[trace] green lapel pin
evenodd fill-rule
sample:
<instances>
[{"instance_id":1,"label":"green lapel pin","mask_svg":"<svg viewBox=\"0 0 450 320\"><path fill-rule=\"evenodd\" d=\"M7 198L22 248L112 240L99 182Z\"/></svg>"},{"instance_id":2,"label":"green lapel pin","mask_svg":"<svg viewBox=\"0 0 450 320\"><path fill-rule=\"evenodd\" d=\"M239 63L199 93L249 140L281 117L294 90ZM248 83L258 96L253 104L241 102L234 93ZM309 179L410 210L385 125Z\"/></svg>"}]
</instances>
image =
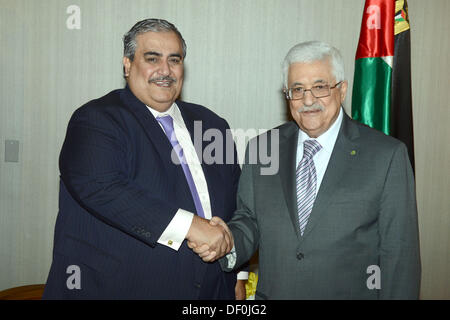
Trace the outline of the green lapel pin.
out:
<instances>
[{"instance_id":1,"label":"green lapel pin","mask_svg":"<svg viewBox=\"0 0 450 320\"><path fill-rule=\"evenodd\" d=\"M352 150L350 153L350 155L355 156L356 154L356 150Z\"/></svg>"}]
</instances>

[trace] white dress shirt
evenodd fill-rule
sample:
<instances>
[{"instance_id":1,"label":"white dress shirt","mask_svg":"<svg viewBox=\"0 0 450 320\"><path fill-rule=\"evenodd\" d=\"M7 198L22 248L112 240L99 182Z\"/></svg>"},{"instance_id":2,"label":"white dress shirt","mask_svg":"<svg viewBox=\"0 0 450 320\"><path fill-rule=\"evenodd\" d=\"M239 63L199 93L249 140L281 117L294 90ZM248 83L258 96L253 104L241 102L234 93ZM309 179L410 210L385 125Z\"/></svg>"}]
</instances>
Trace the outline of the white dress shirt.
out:
<instances>
[{"instance_id":1,"label":"white dress shirt","mask_svg":"<svg viewBox=\"0 0 450 320\"><path fill-rule=\"evenodd\" d=\"M310 138L306 133L301 130L299 130L296 161L297 167L303 156L304 147L303 146L303 142L306 140L317 140L322 147L313 157L313 161L316 169L317 184L316 191L316 196L319 189L324 176L340 129L343 117L343 111L341 107L338 117L328 130L317 138Z\"/></svg>"},{"instance_id":2,"label":"white dress shirt","mask_svg":"<svg viewBox=\"0 0 450 320\"><path fill-rule=\"evenodd\" d=\"M170 115L173 119L174 131L177 139L182 149L200 199L206 219L211 219L212 215L211 210L210 199L206 180L199 160L190 136L180 111L175 102L167 111L161 113L147 106L155 118ZM173 249L178 250L185 238L191 225L194 213L188 211L180 208L175 215L160 237L157 242ZM165 129L160 125L163 131Z\"/></svg>"}]
</instances>

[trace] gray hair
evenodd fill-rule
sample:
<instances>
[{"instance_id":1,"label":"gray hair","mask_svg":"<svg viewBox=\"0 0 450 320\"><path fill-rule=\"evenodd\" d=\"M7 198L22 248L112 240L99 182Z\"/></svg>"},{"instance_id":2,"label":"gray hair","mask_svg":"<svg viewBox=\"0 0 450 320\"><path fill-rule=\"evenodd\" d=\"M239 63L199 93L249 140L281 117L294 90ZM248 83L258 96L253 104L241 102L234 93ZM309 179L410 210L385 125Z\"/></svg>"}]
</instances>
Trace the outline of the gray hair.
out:
<instances>
[{"instance_id":1,"label":"gray hair","mask_svg":"<svg viewBox=\"0 0 450 320\"><path fill-rule=\"evenodd\" d=\"M307 63L315 61L321 61L327 59L329 59L332 68L332 72L337 82L345 80L344 65L342 56L338 49L326 43L318 41L310 41L306 42L300 43L290 49L283 62L283 76L285 88L288 88L288 73L290 65L294 63Z\"/></svg>"},{"instance_id":2,"label":"gray hair","mask_svg":"<svg viewBox=\"0 0 450 320\"><path fill-rule=\"evenodd\" d=\"M152 32L174 32L179 38L181 42L182 46L183 54L184 59L186 55L186 50L187 46L181 34L175 26L171 23L165 20L161 19L146 19L136 23L123 37L124 47L124 56L129 58L131 62L133 61L137 45L136 41L136 37L141 34L151 31Z\"/></svg>"}]
</instances>

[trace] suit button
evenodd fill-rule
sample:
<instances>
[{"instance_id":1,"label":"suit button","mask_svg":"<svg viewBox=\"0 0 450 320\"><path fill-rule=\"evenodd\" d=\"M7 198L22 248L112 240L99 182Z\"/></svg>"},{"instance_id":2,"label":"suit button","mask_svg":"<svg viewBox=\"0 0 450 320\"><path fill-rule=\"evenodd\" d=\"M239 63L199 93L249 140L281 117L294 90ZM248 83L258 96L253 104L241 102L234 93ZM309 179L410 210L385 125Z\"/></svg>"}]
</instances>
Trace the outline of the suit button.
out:
<instances>
[{"instance_id":1,"label":"suit button","mask_svg":"<svg viewBox=\"0 0 450 320\"><path fill-rule=\"evenodd\" d=\"M297 258L298 260L302 260L304 258L304 254L300 252L297 253Z\"/></svg>"},{"instance_id":2,"label":"suit button","mask_svg":"<svg viewBox=\"0 0 450 320\"><path fill-rule=\"evenodd\" d=\"M194 284L196 288L200 289L201 288L201 284L200 283L196 283Z\"/></svg>"}]
</instances>

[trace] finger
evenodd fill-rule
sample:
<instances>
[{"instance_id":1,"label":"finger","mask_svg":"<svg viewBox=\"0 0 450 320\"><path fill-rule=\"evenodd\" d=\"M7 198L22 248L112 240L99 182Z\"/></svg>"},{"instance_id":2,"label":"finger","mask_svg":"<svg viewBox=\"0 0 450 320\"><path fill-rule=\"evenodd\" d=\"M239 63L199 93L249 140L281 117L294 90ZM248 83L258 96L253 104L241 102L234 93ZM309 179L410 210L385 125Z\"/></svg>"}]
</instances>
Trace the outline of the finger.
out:
<instances>
[{"instance_id":1,"label":"finger","mask_svg":"<svg viewBox=\"0 0 450 320\"><path fill-rule=\"evenodd\" d=\"M192 249L195 248L196 248L196 244L194 242L188 241L187 242L188 247Z\"/></svg>"},{"instance_id":2,"label":"finger","mask_svg":"<svg viewBox=\"0 0 450 320\"><path fill-rule=\"evenodd\" d=\"M226 223L220 218L216 216L215 216L210 220L212 220L214 224L218 223L221 228L222 226L222 231L226 236L225 235L225 240L227 244L227 248L226 251L229 252L232 248L234 244L234 242L232 234Z\"/></svg>"},{"instance_id":3,"label":"finger","mask_svg":"<svg viewBox=\"0 0 450 320\"><path fill-rule=\"evenodd\" d=\"M227 251L230 245L230 241L229 236L226 232L224 235L224 241L222 243L221 250L222 248L220 255L223 256Z\"/></svg>"},{"instance_id":4,"label":"finger","mask_svg":"<svg viewBox=\"0 0 450 320\"><path fill-rule=\"evenodd\" d=\"M221 227L221 231L223 232L223 240L222 244L223 246L221 248L223 252L231 250L232 246L232 237L231 235L225 228Z\"/></svg>"},{"instance_id":5,"label":"finger","mask_svg":"<svg viewBox=\"0 0 450 320\"><path fill-rule=\"evenodd\" d=\"M215 216L211 218L210 223L210 224L215 225L221 224L219 225L225 224L223 220L219 217L217 216Z\"/></svg>"},{"instance_id":6,"label":"finger","mask_svg":"<svg viewBox=\"0 0 450 320\"><path fill-rule=\"evenodd\" d=\"M232 234L231 233L230 231L230 243L228 248L227 249L227 253L229 253L232 249L234 246L234 239Z\"/></svg>"},{"instance_id":7,"label":"finger","mask_svg":"<svg viewBox=\"0 0 450 320\"><path fill-rule=\"evenodd\" d=\"M231 237L232 235L230 229L229 229L227 224L220 218L216 216L211 219L215 224L219 224L226 232Z\"/></svg>"},{"instance_id":8,"label":"finger","mask_svg":"<svg viewBox=\"0 0 450 320\"><path fill-rule=\"evenodd\" d=\"M231 241L233 238L232 233L231 231L225 223L224 223L223 227L225 231L228 235Z\"/></svg>"},{"instance_id":9,"label":"finger","mask_svg":"<svg viewBox=\"0 0 450 320\"><path fill-rule=\"evenodd\" d=\"M229 245L224 239L219 245L219 246L216 252L216 257L218 258L224 256L227 252L227 248L228 250Z\"/></svg>"},{"instance_id":10,"label":"finger","mask_svg":"<svg viewBox=\"0 0 450 320\"><path fill-rule=\"evenodd\" d=\"M205 262L212 262L214 261L216 256L216 252L214 251L213 251L206 257L205 257L201 259Z\"/></svg>"},{"instance_id":11,"label":"finger","mask_svg":"<svg viewBox=\"0 0 450 320\"><path fill-rule=\"evenodd\" d=\"M229 244L227 251L227 252L231 251L232 247L233 249L234 244L234 240L233 236L231 232L228 228L225 228L226 232L227 230L228 240L228 246Z\"/></svg>"},{"instance_id":12,"label":"finger","mask_svg":"<svg viewBox=\"0 0 450 320\"><path fill-rule=\"evenodd\" d=\"M204 244L200 246L193 249L194 252L198 254L204 253L205 251L209 251L209 249L210 249L208 245Z\"/></svg>"},{"instance_id":13,"label":"finger","mask_svg":"<svg viewBox=\"0 0 450 320\"><path fill-rule=\"evenodd\" d=\"M224 247L228 246L227 245L225 238L227 237L226 234L221 226L215 226L214 229L214 234L211 239L210 248L211 251L214 251L219 254L225 250Z\"/></svg>"},{"instance_id":14,"label":"finger","mask_svg":"<svg viewBox=\"0 0 450 320\"><path fill-rule=\"evenodd\" d=\"M203 252L202 252L198 254L201 259L202 257L202 259L209 256L209 254L210 256L212 252L215 252L213 251L208 250Z\"/></svg>"}]
</instances>

